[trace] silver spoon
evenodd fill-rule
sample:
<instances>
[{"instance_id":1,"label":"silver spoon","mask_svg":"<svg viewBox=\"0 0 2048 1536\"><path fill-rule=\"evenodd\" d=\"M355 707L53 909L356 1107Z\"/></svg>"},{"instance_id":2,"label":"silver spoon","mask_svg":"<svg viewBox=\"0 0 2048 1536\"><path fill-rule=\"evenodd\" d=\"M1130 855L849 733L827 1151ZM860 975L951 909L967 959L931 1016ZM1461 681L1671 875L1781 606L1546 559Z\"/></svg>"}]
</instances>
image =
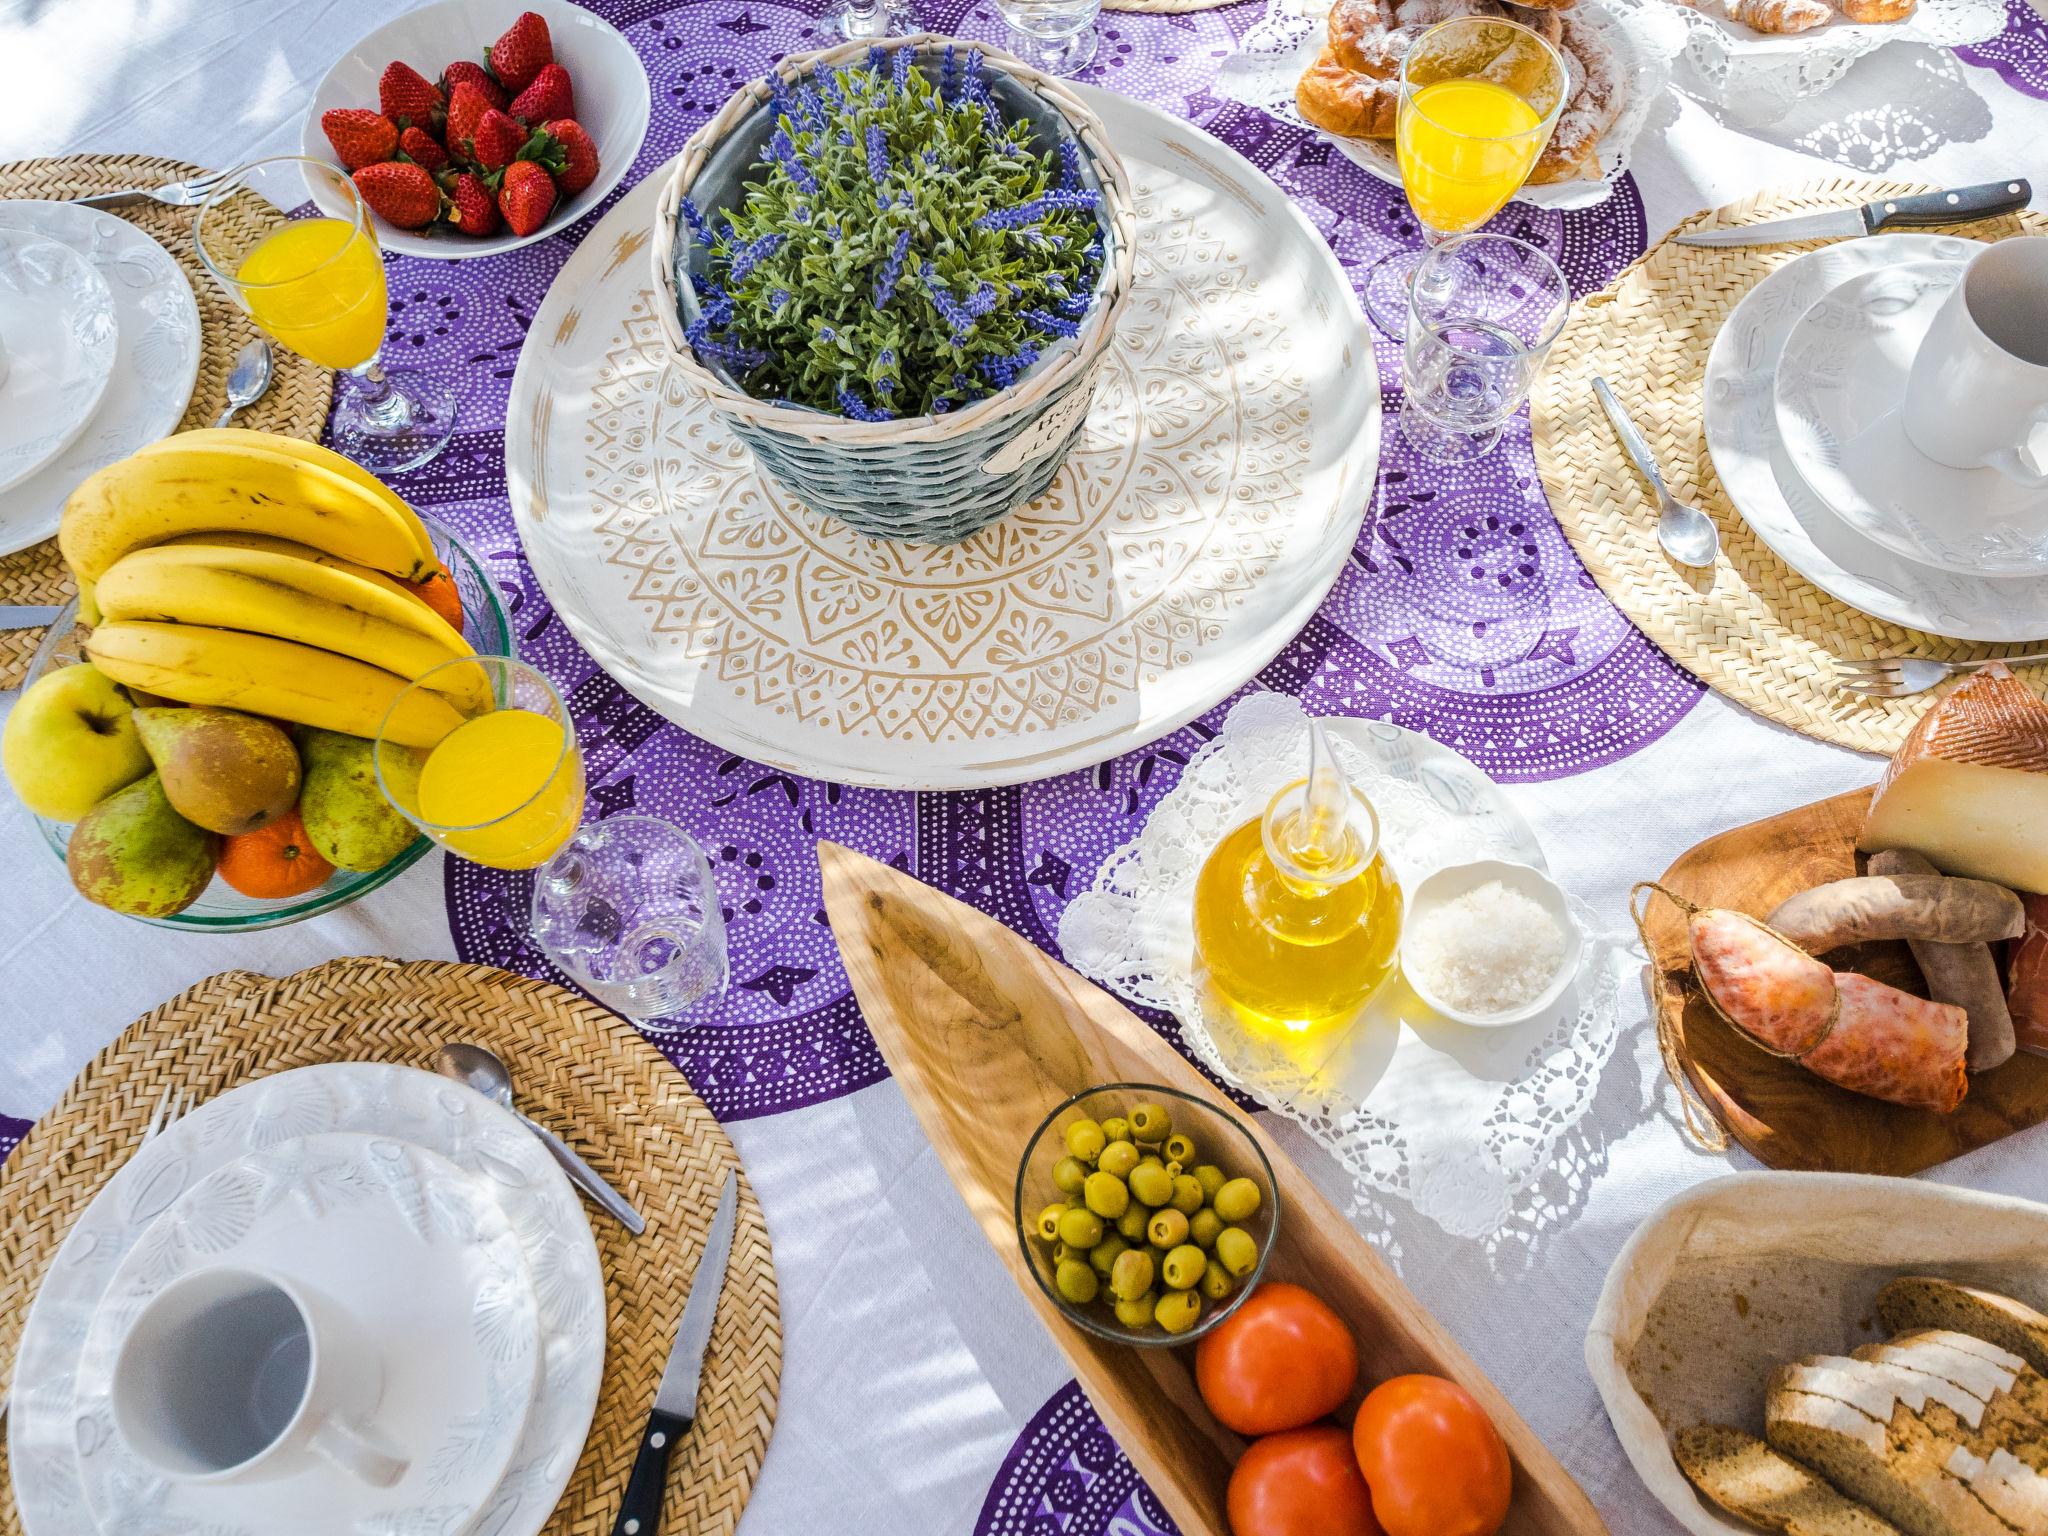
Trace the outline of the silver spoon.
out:
<instances>
[{"instance_id":1,"label":"silver spoon","mask_svg":"<svg viewBox=\"0 0 2048 1536\"><path fill-rule=\"evenodd\" d=\"M227 387L227 407L215 421L214 428L226 428L239 412L259 400L269 389L273 376L273 355L267 339L258 337L246 344L238 354L229 377Z\"/></svg>"},{"instance_id":2,"label":"silver spoon","mask_svg":"<svg viewBox=\"0 0 2048 1536\"><path fill-rule=\"evenodd\" d=\"M505 1063L491 1051L476 1044L456 1043L442 1046L436 1054L436 1069L444 1076L462 1083L511 1112L545 1145L574 1183L637 1237L645 1230L645 1219L564 1141L514 1107L511 1079Z\"/></svg>"},{"instance_id":3,"label":"silver spoon","mask_svg":"<svg viewBox=\"0 0 2048 1536\"><path fill-rule=\"evenodd\" d=\"M1708 514L1675 499L1669 491L1649 447L1603 378L1594 378L1594 388L1625 452L1656 493L1660 509L1657 532L1660 544L1674 561L1691 567L1712 567L1720 550L1718 530Z\"/></svg>"}]
</instances>

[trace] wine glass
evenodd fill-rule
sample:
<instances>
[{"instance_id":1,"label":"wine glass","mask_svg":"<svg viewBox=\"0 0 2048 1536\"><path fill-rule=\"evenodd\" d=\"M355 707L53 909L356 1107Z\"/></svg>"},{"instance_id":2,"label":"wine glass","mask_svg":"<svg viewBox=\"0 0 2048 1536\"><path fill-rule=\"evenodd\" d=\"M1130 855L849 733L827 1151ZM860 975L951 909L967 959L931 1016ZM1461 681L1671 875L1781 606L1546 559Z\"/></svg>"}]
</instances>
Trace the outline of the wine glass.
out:
<instances>
[{"instance_id":1,"label":"wine glass","mask_svg":"<svg viewBox=\"0 0 2048 1536\"><path fill-rule=\"evenodd\" d=\"M1423 233L1424 249L1385 256L1367 273L1366 302L1376 326L1398 340L1407 326L1409 286L1427 250L1485 223L1523 186L1548 142L1569 92L1569 78L1561 55L1538 34L1514 22L1468 15L1438 24L1418 37L1401 63L1395 142L1404 191Z\"/></svg>"},{"instance_id":2,"label":"wine glass","mask_svg":"<svg viewBox=\"0 0 2048 1536\"><path fill-rule=\"evenodd\" d=\"M1096 54L1099 40L1095 24L1101 8L1101 0L995 0L1007 27L1006 43L1010 51L1035 68L1052 75L1071 76L1085 68Z\"/></svg>"},{"instance_id":3,"label":"wine glass","mask_svg":"<svg viewBox=\"0 0 2048 1536\"><path fill-rule=\"evenodd\" d=\"M278 156L246 164L226 174L200 205L193 238L202 261L223 290L272 338L322 367L338 370L332 428L333 445L375 474L395 475L427 463L446 446L457 414L453 388L413 368L382 370L376 362L386 329L388 305L385 274L369 213L347 172L329 164L301 156ZM290 218L260 194L259 183L278 175L302 179L336 215ZM226 216L231 201L238 218Z\"/></svg>"},{"instance_id":4,"label":"wine glass","mask_svg":"<svg viewBox=\"0 0 2048 1536\"><path fill-rule=\"evenodd\" d=\"M850 41L872 40L909 34L918 30L915 16L906 0L836 0L826 18L842 37Z\"/></svg>"}]
</instances>

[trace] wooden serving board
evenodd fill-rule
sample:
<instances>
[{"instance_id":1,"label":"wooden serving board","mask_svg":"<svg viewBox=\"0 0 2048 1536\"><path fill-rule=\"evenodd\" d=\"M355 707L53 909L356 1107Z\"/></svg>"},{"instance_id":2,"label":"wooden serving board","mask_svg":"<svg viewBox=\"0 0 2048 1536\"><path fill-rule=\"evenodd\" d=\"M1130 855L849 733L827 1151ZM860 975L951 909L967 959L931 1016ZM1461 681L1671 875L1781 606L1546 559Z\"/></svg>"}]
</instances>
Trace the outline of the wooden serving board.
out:
<instances>
[{"instance_id":1,"label":"wooden serving board","mask_svg":"<svg viewBox=\"0 0 2048 1536\"><path fill-rule=\"evenodd\" d=\"M1951 1115L1896 1106L1837 1088L1788 1060L1768 1054L1714 1013L1691 980L1684 917L1670 902L1652 898L1646 928L1656 973L1657 1003L1663 1022L1676 1023L1679 1060L1691 1081L1736 1141L1771 1168L1912 1175L2048 1119L2048 1059L2022 1052L1994 1071L1971 1077L1964 1103ZM1731 908L1762 918L1797 891L1864 872L1854 846L1872 795L1868 788L1837 796L1717 835L1686 851L1661 878L1662 885L1702 906ZM1927 995L1918 969L1903 941L1832 950L1823 958L1838 971L1858 971L1919 996Z\"/></svg>"},{"instance_id":2,"label":"wooden serving board","mask_svg":"<svg viewBox=\"0 0 2048 1536\"><path fill-rule=\"evenodd\" d=\"M1101 1342L1066 1320L1028 1273L1014 1224L1013 1195L1018 1162L1032 1131L1057 1103L1086 1088L1112 1081L1151 1081L1230 1106L1175 1050L1117 1001L987 916L879 862L833 844L819 845L827 912L861 1009L895 1077L984 1233L1070 1362L1101 1417L1186 1536L1230 1536L1224 1499L1230 1471L1245 1443L1209 1416L1193 1383L1193 1349L1140 1348ZM1479 1400L1504 1436L1514 1461L1514 1501L1503 1531L1516 1536L1558 1536L1607 1530L1588 1499L1497 1390L1375 1252L1253 1121L1245 1121L1274 1167L1283 1219L1265 1273L1312 1289L1345 1318L1359 1344L1362 1389L1396 1373L1431 1372L1455 1379Z\"/></svg>"}]
</instances>

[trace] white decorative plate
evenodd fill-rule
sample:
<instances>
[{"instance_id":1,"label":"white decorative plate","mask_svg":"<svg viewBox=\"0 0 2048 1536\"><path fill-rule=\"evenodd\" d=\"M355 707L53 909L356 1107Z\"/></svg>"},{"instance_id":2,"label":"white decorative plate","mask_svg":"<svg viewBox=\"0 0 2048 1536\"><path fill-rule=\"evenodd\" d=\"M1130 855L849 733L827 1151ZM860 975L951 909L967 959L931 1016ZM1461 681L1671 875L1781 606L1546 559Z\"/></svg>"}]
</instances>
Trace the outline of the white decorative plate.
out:
<instances>
[{"instance_id":1,"label":"white decorative plate","mask_svg":"<svg viewBox=\"0 0 2048 1536\"><path fill-rule=\"evenodd\" d=\"M534 1536L546 1524L579 1458L596 1403L605 1350L605 1290L595 1244L579 1199L546 1150L512 1115L469 1090L426 1072L386 1064L344 1063L301 1068L249 1082L190 1113L142 1148L111 1177L73 1227L40 1283L17 1353L7 1430L10 1469L25 1536L90 1536L98 1529L87 1506L71 1429L83 1349L96 1312L124 1258L179 1197L228 1163L299 1138L335 1131L363 1132L425 1149L486 1180L521 1247L539 1310L544 1365L522 1438L474 1529L490 1536Z\"/></svg>"},{"instance_id":2,"label":"white decorative plate","mask_svg":"<svg viewBox=\"0 0 2048 1536\"><path fill-rule=\"evenodd\" d=\"M79 253L33 232L0 228L0 491L10 487L56 457L81 432L104 396L112 377L119 336L111 292L96 268Z\"/></svg>"},{"instance_id":3,"label":"white decorative plate","mask_svg":"<svg viewBox=\"0 0 2048 1536\"><path fill-rule=\"evenodd\" d=\"M972 538L950 547L871 540L806 509L763 475L716 414L666 369L643 259L661 175L643 180L576 250L536 314L507 407L510 500L528 558L557 612L601 665L652 709L732 752L806 776L891 789L969 788L1046 777L1095 763L1174 730L1253 677L1310 617L1350 554L1369 503L1378 456L1379 391L1370 336L1347 278L1316 231L1257 168L1200 131L1129 99L1083 87L1135 181L1139 224L1136 289L1075 450L1047 495Z\"/></svg>"},{"instance_id":4,"label":"white decorative plate","mask_svg":"<svg viewBox=\"0 0 2048 1536\"><path fill-rule=\"evenodd\" d=\"M1892 623L1948 637L1988 642L2024 641L2048 636L2048 581L1966 577L1905 559L1849 526L1805 483L1786 457L1778 432L1773 382L1786 338L1799 318L1821 297L1850 278L1908 261L1963 261L1978 243L1945 236L1889 234L1841 242L1793 257L1758 283L1728 317L1712 346L1704 379L1704 432L1715 470L1736 510L1779 557L1817 586L1850 606Z\"/></svg>"},{"instance_id":5,"label":"white decorative plate","mask_svg":"<svg viewBox=\"0 0 2048 1536\"><path fill-rule=\"evenodd\" d=\"M87 1500L101 1530L129 1536L174 1536L200 1529L212 1536L256 1536L261 1533L453 1532L468 1529L504 1475L528 1418L540 1363L540 1326L527 1262L487 1180L419 1147L363 1133L327 1133L289 1140L228 1164L186 1190L125 1256L94 1315L80 1359L72 1421ZM374 1441L407 1459L407 1468L393 1486L378 1489L319 1459L292 1475L198 1486L164 1478L132 1453L114 1426L111 1398L115 1360L136 1318L167 1286L191 1273L222 1264L242 1265L302 1283L336 1307L382 1362L382 1395L365 1428Z\"/></svg>"},{"instance_id":6,"label":"white decorative plate","mask_svg":"<svg viewBox=\"0 0 2048 1536\"><path fill-rule=\"evenodd\" d=\"M1992 468L1958 469L1931 460L1916 449L1905 431L1901 408L1914 359L1935 317L1966 271L1962 263L1927 262L1896 265L1849 280L1807 309L1786 340L1776 380L1776 419L1787 454L1803 479L1854 527L1898 554L1942 569L1975 576L2038 576L2048 569L2048 490L2023 488Z\"/></svg>"},{"instance_id":7,"label":"white decorative plate","mask_svg":"<svg viewBox=\"0 0 2048 1536\"><path fill-rule=\"evenodd\" d=\"M91 473L174 431L189 402L200 363L200 324L194 295L176 260L147 233L117 216L62 201L0 200L0 228L33 231L82 255L98 270L112 296L119 339L108 392L77 438L55 459L0 494L0 554L13 552L55 534L65 497Z\"/></svg>"}]
</instances>

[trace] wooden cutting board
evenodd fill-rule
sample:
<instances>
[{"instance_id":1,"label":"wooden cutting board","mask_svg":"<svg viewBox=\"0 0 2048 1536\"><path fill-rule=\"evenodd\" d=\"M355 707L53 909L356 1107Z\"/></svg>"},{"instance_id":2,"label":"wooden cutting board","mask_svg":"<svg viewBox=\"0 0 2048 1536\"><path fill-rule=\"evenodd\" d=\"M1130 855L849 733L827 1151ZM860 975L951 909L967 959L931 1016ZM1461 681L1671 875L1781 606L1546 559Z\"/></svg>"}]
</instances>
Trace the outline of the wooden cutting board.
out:
<instances>
[{"instance_id":1,"label":"wooden cutting board","mask_svg":"<svg viewBox=\"0 0 2048 1536\"><path fill-rule=\"evenodd\" d=\"M1121 1004L992 919L891 868L834 844L819 845L827 912L862 1011L897 1081L984 1233L1070 1362L1101 1417L1186 1536L1229 1536L1224 1490L1244 1442L1209 1416L1192 1382L1193 1349L1136 1348L1099 1341L1067 1321L1027 1273L1012 1209L1018 1162L1035 1127L1055 1105L1085 1088L1112 1081L1151 1081L1230 1106L1182 1057ZM1254 1122L1245 1121L1274 1167L1283 1217L1265 1273L1309 1288L1344 1316L1359 1344L1363 1388L1395 1373L1430 1372L1454 1378L1478 1399L1506 1439L1514 1461L1514 1503L1503 1531L1518 1536L1605 1532L1606 1527L1584 1494L1489 1381L1376 1253Z\"/></svg>"},{"instance_id":2,"label":"wooden cutting board","mask_svg":"<svg viewBox=\"0 0 2048 1536\"><path fill-rule=\"evenodd\" d=\"M1971 1077L1964 1103L1950 1116L1896 1106L1836 1088L1791 1061L1768 1054L1715 1014L1691 982L1683 917L1671 903L1652 898L1646 930L1654 960L1660 1016L1675 1025L1682 1068L1736 1141L1771 1168L1912 1175L2048 1119L2048 1059L2022 1052L1994 1071ZM1854 847L1872 792L1865 788L1716 835L1683 854L1661 878L1662 885L1700 905L1730 908L1763 918L1798 890L1863 872ZM1824 958L1838 971L1858 971L1917 995L1927 995L1919 971L1903 941L1832 950Z\"/></svg>"}]
</instances>

